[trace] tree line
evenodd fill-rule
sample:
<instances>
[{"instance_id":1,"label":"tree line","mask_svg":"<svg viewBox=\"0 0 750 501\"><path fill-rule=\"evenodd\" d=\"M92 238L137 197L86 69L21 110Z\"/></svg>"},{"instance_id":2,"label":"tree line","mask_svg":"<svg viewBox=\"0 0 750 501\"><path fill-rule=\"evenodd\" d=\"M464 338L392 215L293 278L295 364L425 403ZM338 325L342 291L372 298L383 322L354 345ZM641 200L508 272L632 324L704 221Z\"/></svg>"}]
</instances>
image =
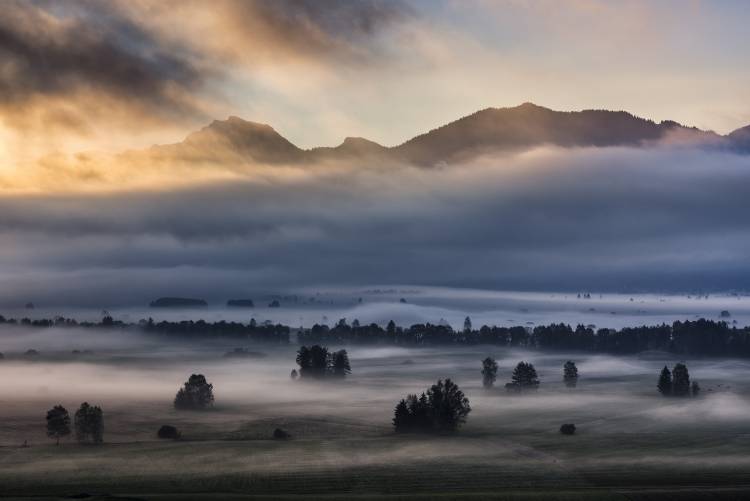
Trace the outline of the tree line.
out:
<instances>
[{"instance_id":1,"label":"tree line","mask_svg":"<svg viewBox=\"0 0 750 501\"><path fill-rule=\"evenodd\" d=\"M473 345L484 344L531 349L569 350L623 354L633 354L649 350L656 350L689 356L717 356L750 357L750 327L739 328L720 321L701 319L693 321L676 321L672 325L664 324L652 326L628 327L620 329L595 328L579 324L575 327L560 322L531 328L521 326L507 327L489 326L473 329L468 316L462 330L456 330L445 324L415 324L408 327L397 326L392 320L384 327L374 323L362 325L355 319L350 325L343 319L332 327L318 323L307 329L299 328L296 340L305 345L346 344L388 344L410 346L433 345ZM125 323L106 316L99 322L80 322L59 316L53 320L8 319L0 315L0 324L19 325L37 327L69 327L137 329L150 333L189 338L229 337L284 344L290 343L291 328L280 324L249 322L166 321L142 320L137 323Z\"/></svg>"}]
</instances>

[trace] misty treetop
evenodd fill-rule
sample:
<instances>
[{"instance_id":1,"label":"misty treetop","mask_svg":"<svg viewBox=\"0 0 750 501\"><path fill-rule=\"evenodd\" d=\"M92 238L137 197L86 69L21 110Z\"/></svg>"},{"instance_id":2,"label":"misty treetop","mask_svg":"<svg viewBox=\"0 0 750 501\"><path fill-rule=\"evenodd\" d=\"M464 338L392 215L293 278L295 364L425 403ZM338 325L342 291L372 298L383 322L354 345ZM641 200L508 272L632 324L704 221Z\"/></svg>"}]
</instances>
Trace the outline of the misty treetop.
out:
<instances>
[{"instance_id":1,"label":"misty treetop","mask_svg":"<svg viewBox=\"0 0 750 501\"><path fill-rule=\"evenodd\" d=\"M578 370L576 364L572 361L568 360L570 361L566 361L563 367L563 380L566 386L570 388L573 388L577 386L578 378Z\"/></svg>"},{"instance_id":2,"label":"misty treetop","mask_svg":"<svg viewBox=\"0 0 750 501\"><path fill-rule=\"evenodd\" d=\"M496 361L490 357L486 357L482 362L482 368L481 372L483 380L483 386L486 388L491 388L494 384L497 378L498 365Z\"/></svg>"},{"instance_id":3,"label":"misty treetop","mask_svg":"<svg viewBox=\"0 0 750 501\"><path fill-rule=\"evenodd\" d=\"M71 430L70 426L71 422L69 412L61 405L57 405L48 411L46 416L47 430L46 429L47 436L56 440L56 444L59 445L60 439L65 437L71 434Z\"/></svg>"},{"instance_id":4,"label":"misty treetop","mask_svg":"<svg viewBox=\"0 0 750 501\"><path fill-rule=\"evenodd\" d=\"M200 374L192 374L184 384L184 386L178 390L174 400L174 406L177 409L190 410L202 410L212 406L214 402L213 385L208 383L204 375Z\"/></svg>"},{"instance_id":5,"label":"misty treetop","mask_svg":"<svg viewBox=\"0 0 750 501\"><path fill-rule=\"evenodd\" d=\"M451 379L439 380L426 391L419 396L412 394L399 401L394 410L393 424L396 432L414 432L443 433L456 432L465 421L471 410L469 400Z\"/></svg>"},{"instance_id":6,"label":"misty treetop","mask_svg":"<svg viewBox=\"0 0 750 501\"><path fill-rule=\"evenodd\" d=\"M343 378L351 373L351 367L348 356L347 351L342 349L334 352L329 352L328 348L318 345L301 346L297 352L296 361L299 367L299 378L306 378L321 379L327 377ZM292 374L292 379L296 379L298 374L294 370Z\"/></svg>"},{"instance_id":7,"label":"misty treetop","mask_svg":"<svg viewBox=\"0 0 750 501\"><path fill-rule=\"evenodd\" d=\"M540 384L536 370L532 364L524 361L518 363L513 372L510 382L505 385L506 389L513 392L522 392L526 391L537 390Z\"/></svg>"},{"instance_id":8,"label":"misty treetop","mask_svg":"<svg viewBox=\"0 0 750 501\"><path fill-rule=\"evenodd\" d=\"M103 420L103 410L98 406L93 406L84 401L76 412L74 418L74 424L76 440L82 443L90 441L95 444L99 444L103 442L103 433L104 429Z\"/></svg>"},{"instance_id":9,"label":"misty treetop","mask_svg":"<svg viewBox=\"0 0 750 501\"><path fill-rule=\"evenodd\" d=\"M666 365L661 371L658 379L657 386L658 391L664 396L681 397L698 396L700 392L700 387L697 381L691 381L687 366L683 363L676 363L671 372Z\"/></svg>"}]
</instances>

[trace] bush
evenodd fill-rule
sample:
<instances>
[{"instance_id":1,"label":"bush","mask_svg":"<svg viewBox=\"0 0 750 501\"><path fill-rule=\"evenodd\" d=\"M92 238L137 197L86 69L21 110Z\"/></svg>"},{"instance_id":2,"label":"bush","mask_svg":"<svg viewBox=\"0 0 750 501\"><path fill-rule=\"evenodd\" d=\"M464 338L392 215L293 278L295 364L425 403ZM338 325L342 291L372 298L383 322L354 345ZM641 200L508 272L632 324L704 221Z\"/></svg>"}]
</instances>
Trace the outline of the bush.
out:
<instances>
[{"instance_id":1,"label":"bush","mask_svg":"<svg viewBox=\"0 0 750 501\"><path fill-rule=\"evenodd\" d=\"M576 430L576 428L575 424L562 424L560 428L560 433L566 435L571 435L575 434Z\"/></svg>"},{"instance_id":2,"label":"bush","mask_svg":"<svg viewBox=\"0 0 750 501\"><path fill-rule=\"evenodd\" d=\"M164 425L159 428L157 433L157 437L161 439L168 439L177 440L181 438L181 434L177 428L173 426L169 425Z\"/></svg>"},{"instance_id":3,"label":"bush","mask_svg":"<svg viewBox=\"0 0 750 501\"><path fill-rule=\"evenodd\" d=\"M286 431L280 428L276 428L273 433L273 438L279 440L285 440L291 438L291 435Z\"/></svg>"}]
</instances>

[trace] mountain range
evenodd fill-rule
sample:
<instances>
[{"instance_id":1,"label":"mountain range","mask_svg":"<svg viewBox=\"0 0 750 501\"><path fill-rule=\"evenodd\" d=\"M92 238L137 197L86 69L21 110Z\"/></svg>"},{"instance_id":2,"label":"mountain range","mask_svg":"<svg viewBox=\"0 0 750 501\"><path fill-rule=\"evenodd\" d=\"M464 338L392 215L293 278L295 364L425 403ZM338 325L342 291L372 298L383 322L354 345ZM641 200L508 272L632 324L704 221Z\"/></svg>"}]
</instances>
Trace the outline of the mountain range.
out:
<instances>
[{"instance_id":1,"label":"mountain range","mask_svg":"<svg viewBox=\"0 0 750 501\"><path fill-rule=\"evenodd\" d=\"M217 120L178 143L151 147L148 152L152 157L206 162L232 160L270 164L285 164L362 159L386 160L428 166L459 161L479 154L509 151L519 151L545 145L552 145L565 148L580 147L646 146L668 142L687 143L750 154L750 125L724 136L671 121L654 122L623 111L589 110L570 112L555 111L528 102L516 107L484 109L412 138L397 146L387 147L361 137L348 137L337 147L299 148L268 125L247 121L233 116L224 121Z\"/></svg>"}]
</instances>

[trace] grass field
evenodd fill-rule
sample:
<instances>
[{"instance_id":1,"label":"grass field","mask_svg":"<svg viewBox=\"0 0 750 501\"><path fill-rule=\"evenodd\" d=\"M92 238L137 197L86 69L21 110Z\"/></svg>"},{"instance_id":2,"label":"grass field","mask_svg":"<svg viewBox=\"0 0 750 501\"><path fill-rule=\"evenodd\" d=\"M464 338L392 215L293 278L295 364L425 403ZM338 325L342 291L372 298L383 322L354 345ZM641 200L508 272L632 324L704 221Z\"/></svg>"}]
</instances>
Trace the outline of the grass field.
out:
<instances>
[{"instance_id":1,"label":"grass field","mask_svg":"<svg viewBox=\"0 0 750 501\"><path fill-rule=\"evenodd\" d=\"M288 375L293 365L294 347L267 349L263 359L229 360L220 357L225 347L118 346L116 350L101 349L89 360L70 360L51 352L32 362L8 358L0 364L0 375L6 383L0 393L0 497L50 499L87 494L93 499L127 498L140 499L363 499L384 497L398 499L747 499L750 494L750 365L736 360L687 360L691 372L704 388L703 397L681 401L660 398L654 389L659 368L676 360L660 354L632 358L508 351L486 346L443 349L351 348L353 375L343 383L292 382ZM394 404L407 393L421 391L438 377L453 377L471 400L473 411L458 436L394 436L390 424ZM105 443L99 447L66 440L58 447L45 436L44 415L48 408L61 402L72 412L83 399L104 407ZM531 360L538 368L543 385L536 395L520 396L481 389L480 360L490 354L500 361L499 388L507 380L515 361ZM203 372L215 386L216 408L205 412L176 412L170 403L176 390L192 372ZM561 364L570 357L577 361L582 378L576 390L566 389L561 381ZM159 441L154 434L161 424L175 424L183 433L182 441ZM576 436L562 436L557 429L567 421L579 427ZM276 426L291 432L292 439L281 442L270 438Z\"/></svg>"}]
</instances>

